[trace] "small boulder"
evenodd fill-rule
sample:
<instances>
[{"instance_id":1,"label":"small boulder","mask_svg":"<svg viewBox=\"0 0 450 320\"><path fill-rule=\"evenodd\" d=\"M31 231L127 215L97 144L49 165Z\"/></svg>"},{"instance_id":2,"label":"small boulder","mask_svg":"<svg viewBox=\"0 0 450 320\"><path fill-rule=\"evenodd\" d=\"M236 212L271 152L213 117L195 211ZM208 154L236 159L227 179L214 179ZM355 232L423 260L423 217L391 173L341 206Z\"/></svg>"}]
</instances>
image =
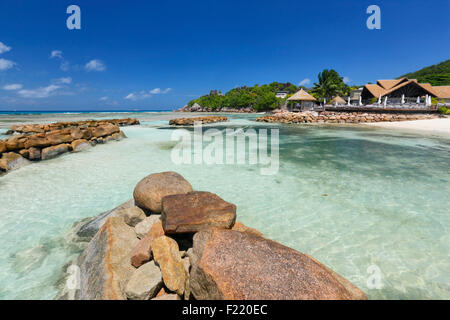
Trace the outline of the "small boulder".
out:
<instances>
[{"instance_id":1,"label":"small boulder","mask_svg":"<svg viewBox=\"0 0 450 320\"><path fill-rule=\"evenodd\" d=\"M90 148L91 146L87 140L83 139L77 139L79 140L75 140L71 143L71 147L74 152L76 152L84 150Z\"/></svg>"},{"instance_id":2,"label":"small boulder","mask_svg":"<svg viewBox=\"0 0 450 320\"><path fill-rule=\"evenodd\" d=\"M139 207L150 210L157 213L160 213L162 209L161 204L162 198L169 195L188 193L192 191L192 187L190 183L183 178L180 174L173 172L163 172L148 175L137 184L134 190L134 199Z\"/></svg>"},{"instance_id":3,"label":"small boulder","mask_svg":"<svg viewBox=\"0 0 450 320\"><path fill-rule=\"evenodd\" d=\"M333 300L366 299L365 294L350 282L341 276L337 277L335 273L316 260L312 259L308 256L271 240L246 232L240 232L232 230L215 228L199 232L194 235L194 245L191 257L190 288L191 293L198 300L212 299L217 300L223 299L228 300Z\"/></svg>"},{"instance_id":4,"label":"small boulder","mask_svg":"<svg viewBox=\"0 0 450 320\"><path fill-rule=\"evenodd\" d=\"M165 234L193 233L213 227L225 228L228 229L232 227L236 218L236 207L235 205L225 201L215 194L208 192L193 192L185 194L170 195L163 198L162 205L162 213L161 217Z\"/></svg>"},{"instance_id":5,"label":"small boulder","mask_svg":"<svg viewBox=\"0 0 450 320\"><path fill-rule=\"evenodd\" d=\"M163 231L161 222L159 221L154 224L146 236L140 240L136 246L131 253L131 263L134 267L138 268L139 267L151 259L151 250L152 242L156 239L164 235L164 231Z\"/></svg>"},{"instance_id":6,"label":"small boulder","mask_svg":"<svg viewBox=\"0 0 450 320\"><path fill-rule=\"evenodd\" d=\"M53 146L42 149L41 156L42 160L52 159L53 158L61 154L65 153L69 151L69 144L61 144L59 145Z\"/></svg>"},{"instance_id":7,"label":"small boulder","mask_svg":"<svg viewBox=\"0 0 450 320\"><path fill-rule=\"evenodd\" d=\"M151 247L155 262L160 266L165 286L173 292L175 292L181 296L184 292L186 283L186 274L183 262L180 255L178 245L176 241L166 236L161 236L153 241Z\"/></svg>"},{"instance_id":8,"label":"small boulder","mask_svg":"<svg viewBox=\"0 0 450 320\"><path fill-rule=\"evenodd\" d=\"M152 261L143 265L134 271L129 280L127 284L125 289L125 293L128 299L133 300L148 300L156 296L156 295L163 286L163 282L161 272L159 268L155 265L156 264Z\"/></svg>"},{"instance_id":9,"label":"small boulder","mask_svg":"<svg viewBox=\"0 0 450 320\"><path fill-rule=\"evenodd\" d=\"M136 206L132 206L134 207L126 208L122 209L119 213L120 216L121 214L124 218L124 221L129 225L132 227L136 227L135 226L146 218L146 216L142 209Z\"/></svg>"},{"instance_id":10,"label":"small boulder","mask_svg":"<svg viewBox=\"0 0 450 320\"><path fill-rule=\"evenodd\" d=\"M135 226L136 236L140 239L144 238L148 233L149 232L153 225L159 221L161 216L157 214L153 214L145 218Z\"/></svg>"},{"instance_id":11,"label":"small boulder","mask_svg":"<svg viewBox=\"0 0 450 320\"><path fill-rule=\"evenodd\" d=\"M14 152L10 152L8 153L3 153L1 158L0 161L0 170L4 171L8 171L15 170L26 165L30 164L30 162L19 154Z\"/></svg>"}]
</instances>

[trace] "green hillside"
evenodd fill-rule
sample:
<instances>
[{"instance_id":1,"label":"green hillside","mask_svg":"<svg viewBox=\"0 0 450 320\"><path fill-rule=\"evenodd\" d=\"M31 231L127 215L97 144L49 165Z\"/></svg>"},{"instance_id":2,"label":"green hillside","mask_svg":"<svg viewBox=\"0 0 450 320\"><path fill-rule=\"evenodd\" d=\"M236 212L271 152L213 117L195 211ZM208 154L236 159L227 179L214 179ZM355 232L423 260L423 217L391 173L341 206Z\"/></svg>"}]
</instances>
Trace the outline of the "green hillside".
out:
<instances>
[{"instance_id":1,"label":"green hillside","mask_svg":"<svg viewBox=\"0 0 450 320\"><path fill-rule=\"evenodd\" d=\"M404 75L401 77L406 77L410 79L417 79L421 83L429 83L434 86L445 85L450 85L450 59L445 61L438 64L427 67L415 72Z\"/></svg>"}]
</instances>

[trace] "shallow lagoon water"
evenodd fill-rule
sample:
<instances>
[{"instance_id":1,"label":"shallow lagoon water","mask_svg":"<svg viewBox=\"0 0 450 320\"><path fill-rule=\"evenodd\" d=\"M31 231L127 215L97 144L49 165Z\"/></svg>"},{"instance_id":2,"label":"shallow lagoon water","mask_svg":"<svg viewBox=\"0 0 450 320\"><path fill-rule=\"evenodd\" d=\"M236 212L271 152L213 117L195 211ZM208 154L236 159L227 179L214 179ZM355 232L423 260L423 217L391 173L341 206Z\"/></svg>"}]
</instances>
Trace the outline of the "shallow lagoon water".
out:
<instances>
[{"instance_id":1,"label":"shallow lagoon water","mask_svg":"<svg viewBox=\"0 0 450 320\"><path fill-rule=\"evenodd\" d=\"M98 146L89 150L30 165L0 178L0 299L50 299L56 296L59 277L66 264L78 251L64 241L73 223L110 209L129 199L137 182L149 173L171 170L179 172L192 183L194 189L211 191L236 204L240 221L263 232L266 236L313 256L356 284L371 298L406 299L450 299L450 248L448 200L450 176L448 165L450 154L450 139L434 138L373 128L328 126L264 125L253 122L255 115L232 115L229 123L209 126L219 129L230 126L280 129L280 168L277 175L263 177L257 165L175 165L170 161L172 129L167 128L168 114L148 114L142 117L142 126L123 128L129 139ZM382 289L370 289L367 285L370 275L366 269L374 264L381 272Z\"/></svg>"}]
</instances>

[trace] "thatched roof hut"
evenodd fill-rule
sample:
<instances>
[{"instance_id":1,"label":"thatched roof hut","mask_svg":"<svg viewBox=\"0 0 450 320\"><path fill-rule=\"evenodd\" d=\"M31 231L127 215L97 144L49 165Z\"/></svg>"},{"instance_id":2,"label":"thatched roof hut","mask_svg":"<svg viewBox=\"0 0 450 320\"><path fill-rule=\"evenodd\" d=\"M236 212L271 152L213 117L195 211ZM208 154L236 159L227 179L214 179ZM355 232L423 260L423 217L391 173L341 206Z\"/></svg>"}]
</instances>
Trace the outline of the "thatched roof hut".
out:
<instances>
[{"instance_id":1,"label":"thatched roof hut","mask_svg":"<svg viewBox=\"0 0 450 320\"><path fill-rule=\"evenodd\" d=\"M343 98L339 96L335 96L330 102L330 104L336 104L336 103L340 105L346 104L346 102Z\"/></svg>"},{"instance_id":2,"label":"thatched roof hut","mask_svg":"<svg viewBox=\"0 0 450 320\"><path fill-rule=\"evenodd\" d=\"M302 89L301 89L292 96L291 97L287 99L288 105L288 110L291 111L296 111L313 110L315 101L317 101L316 98L315 98L308 93Z\"/></svg>"},{"instance_id":3,"label":"thatched roof hut","mask_svg":"<svg viewBox=\"0 0 450 320\"><path fill-rule=\"evenodd\" d=\"M308 93L302 89L301 89L292 96L286 100L290 101L316 101L316 99Z\"/></svg>"}]
</instances>

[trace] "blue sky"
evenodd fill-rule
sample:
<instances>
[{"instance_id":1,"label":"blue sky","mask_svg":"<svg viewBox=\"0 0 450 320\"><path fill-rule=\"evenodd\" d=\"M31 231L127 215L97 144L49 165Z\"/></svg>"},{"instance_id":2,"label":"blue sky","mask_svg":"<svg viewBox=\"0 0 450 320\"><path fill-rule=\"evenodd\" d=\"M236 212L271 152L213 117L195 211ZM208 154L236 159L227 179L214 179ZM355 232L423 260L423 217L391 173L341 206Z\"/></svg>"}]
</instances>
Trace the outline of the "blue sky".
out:
<instances>
[{"instance_id":1,"label":"blue sky","mask_svg":"<svg viewBox=\"0 0 450 320\"><path fill-rule=\"evenodd\" d=\"M370 1L361 0L335 1L245 1L126 1L42 0L38 1L2 0L0 4L0 110L114 110L137 109L156 110L180 108L193 98L215 89L225 92L236 86L269 83L273 81L312 85L320 71L326 68L334 68L352 84L361 84L385 78L392 78L448 59L450 50L450 4L448 0ZM81 30L68 30L66 26L66 7L76 3L81 9ZM371 3L381 7L381 30L368 30L366 9Z\"/></svg>"}]
</instances>

